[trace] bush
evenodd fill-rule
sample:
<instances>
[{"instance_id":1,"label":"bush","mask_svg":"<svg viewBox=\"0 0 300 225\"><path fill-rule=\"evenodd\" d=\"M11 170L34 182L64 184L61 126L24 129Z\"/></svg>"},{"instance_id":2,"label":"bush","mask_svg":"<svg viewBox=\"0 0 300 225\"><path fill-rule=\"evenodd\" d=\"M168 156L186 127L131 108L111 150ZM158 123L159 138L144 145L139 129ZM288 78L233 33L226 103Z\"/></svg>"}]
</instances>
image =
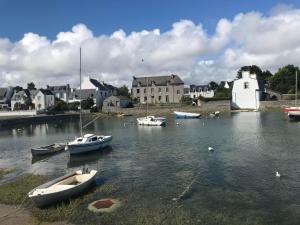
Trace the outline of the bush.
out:
<instances>
[{"instance_id":1,"label":"bush","mask_svg":"<svg viewBox=\"0 0 300 225\"><path fill-rule=\"evenodd\" d=\"M83 110L84 109L90 109L94 106L94 102L93 99L89 98L85 100L82 100L81 105Z\"/></svg>"},{"instance_id":2,"label":"bush","mask_svg":"<svg viewBox=\"0 0 300 225\"><path fill-rule=\"evenodd\" d=\"M92 113L98 112L98 108L94 106L94 107L91 108L90 111Z\"/></svg>"},{"instance_id":3,"label":"bush","mask_svg":"<svg viewBox=\"0 0 300 225\"><path fill-rule=\"evenodd\" d=\"M181 100L179 101L183 104L188 105L192 105L193 101L192 98L186 96L182 96Z\"/></svg>"},{"instance_id":4,"label":"bush","mask_svg":"<svg viewBox=\"0 0 300 225\"><path fill-rule=\"evenodd\" d=\"M75 111L79 110L80 102L71 102L73 103L68 103L68 106L69 110Z\"/></svg>"}]
</instances>

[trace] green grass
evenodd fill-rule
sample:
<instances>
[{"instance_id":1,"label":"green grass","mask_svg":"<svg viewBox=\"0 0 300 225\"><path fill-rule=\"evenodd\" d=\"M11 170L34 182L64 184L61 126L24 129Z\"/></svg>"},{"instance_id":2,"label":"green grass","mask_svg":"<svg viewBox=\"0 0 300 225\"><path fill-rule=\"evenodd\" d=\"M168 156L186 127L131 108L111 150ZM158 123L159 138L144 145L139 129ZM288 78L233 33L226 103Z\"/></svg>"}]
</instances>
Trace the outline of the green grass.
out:
<instances>
[{"instance_id":1,"label":"green grass","mask_svg":"<svg viewBox=\"0 0 300 225\"><path fill-rule=\"evenodd\" d=\"M11 183L0 185L0 203L7 204L20 204L27 195L27 193L35 187L43 183L47 180L45 176L29 174L25 174L15 179L17 180ZM28 198L27 201L29 200Z\"/></svg>"},{"instance_id":2,"label":"green grass","mask_svg":"<svg viewBox=\"0 0 300 225\"><path fill-rule=\"evenodd\" d=\"M118 189L115 185L111 184L105 184L101 185L98 189L99 192L109 194L114 193L118 191Z\"/></svg>"},{"instance_id":3,"label":"green grass","mask_svg":"<svg viewBox=\"0 0 300 225\"><path fill-rule=\"evenodd\" d=\"M49 222L54 222L59 221L68 220L73 216L78 213L79 216L81 214L77 212L77 211L80 205L84 203L90 198L91 194L87 194L89 195L84 195L75 199L73 199L69 201L63 202L59 204L46 208L41 209L35 207L31 208L31 212L35 218L36 218L40 221Z\"/></svg>"},{"instance_id":4,"label":"green grass","mask_svg":"<svg viewBox=\"0 0 300 225\"><path fill-rule=\"evenodd\" d=\"M0 168L0 179L1 179L7 174L14 172L16 170L13 168Z\"/></svg>"}]
</instances>

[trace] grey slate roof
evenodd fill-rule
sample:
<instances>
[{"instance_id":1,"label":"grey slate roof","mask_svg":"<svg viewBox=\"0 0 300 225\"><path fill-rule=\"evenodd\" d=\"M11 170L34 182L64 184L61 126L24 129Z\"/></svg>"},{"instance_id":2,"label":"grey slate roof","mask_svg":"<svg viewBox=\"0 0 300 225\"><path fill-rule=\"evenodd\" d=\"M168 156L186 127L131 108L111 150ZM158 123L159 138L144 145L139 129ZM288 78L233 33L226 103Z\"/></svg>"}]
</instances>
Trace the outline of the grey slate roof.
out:
<instances>
[{"instance_id":1,"label":"grey slate roof","mask_svg":"<svg viewBox=\"0 0 300 225\"><path fill-rule=\"evenodd\" d=\"M107 84L103 82L102 83L95 79L90 78L90 81L93 85L101 90L108 91L108 90L112 90L112 91L116 89L117 89L117 88L111 85Z\"/></svg>"},{"instance_id":2,"label":"grey slate roof","mask_svg":"<svg viewBox=\"0 0 300 225\"><path fill-rule=\"evenodd\" d=\"M171 74L173 75L159 76L140 77L133 77L132 86L133 87L143 86L142 87L150 86L153 84L155 84L157 86L166 86L168 82L171 85L183 85L184 83L178 75L175 75Z\"/></svg>"},{"instance_id":3,"label":"grey slate roof","mask_svg":"<svg viewBox=\"0 0 300 225\"><path fill-rule=\"evenodd\" d=\"M21 97L25 96L29 98L30 98L30 92L26 89L20 91L16 93L15 92L11 100L17 100L21 99Z\"/></svg>"},{"instance_id":4,"label":"grey slate roof","mask_svg":"<svg viewBox=\"0 0 300 225\"><path fill-rule=\"evenodd\" d=\"M45 95L54 95L50 90L44 89L40 89L41 92Z\"/></svg>"},{"instance_id":5,"label":"grey slate roof","mask_svg":"<svg viewBox=\"0 0 300 225\"><path fill-rule=\"evenodd\" d=\"M94 98L96 98L96 89L82 89L81 92L81 99ZM76 99L80 100L80 90L74 90L74 91L70 93L70 99Z\"/></svg>"},{"instance_id":6,"label":"grey slate roof","mask_svg":"<svg viewBox=\"0 0 300 225\"><path fill-rule=\"evenodd\" d=\"M70 91L70 87L67 83L67 85L55 86L51 86L47 85L47 89L53 92L63 92Z\"/></svg>"}]
</instances>

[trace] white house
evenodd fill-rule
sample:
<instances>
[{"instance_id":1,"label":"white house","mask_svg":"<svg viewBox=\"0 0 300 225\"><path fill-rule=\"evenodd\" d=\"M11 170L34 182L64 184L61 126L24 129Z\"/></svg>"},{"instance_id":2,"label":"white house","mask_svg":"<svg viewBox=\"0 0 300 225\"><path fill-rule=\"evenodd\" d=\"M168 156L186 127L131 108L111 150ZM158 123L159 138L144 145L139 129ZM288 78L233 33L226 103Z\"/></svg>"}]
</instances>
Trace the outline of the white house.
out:
<instances>
[{"instance_id":1,"label":"white house","mask_svg":"<svg viewBox=\"0 0 300 225\"><path fill-rule=\"evenodd\" d=\"M26 100L30 99L30 94L28 90L24 89L25 90L21 90L17 92L18 91L15 91L11 99L11 110L13 111L17 105L15 104L24 105Z\"/></svg>"},{"instance_id":2,"label":"white house","mask_svg":"<svg viewBox=\"0 0 300 225\"><path fill-rule=\"evenodd\" d=\"M185 88L185 96L187 96L193 99L198 98L200 96L207 98L211 98L214 97L214 90L211 89L209 85L190 85L189 88Z\"/></svg>"},{"instance_id":3,"label":"white house","mask_svg":"<svg viewBox=\"0 0 300 225\"><path fill-rule=\"evenodd\" d=\"M44 110L50 107L54 106L55 102L54 98L54 94L49 90L45 89L38 89L34 94L34 96L32 96L32 103L34 103L36 111L37 110Z\"/></svg>"},{"instance_id":4,"label":"white house","mask_svg":"<svg viewBox=\"0 0 300 225\"><path fill-rule=\"evenodd\" d=\"M96 105L98 109L101 109L104 101L107 98L113 95L117 95L117 88L111 85L107 84L103 82L100 82L94 79L90 79L90 83L94 85L97 89L96 90Z\"/></svg>"},{"instance_id":5,"label":"white house","mask_svg":"<svg viewBox=\"0 0 300 225\"><path fill-rule=\"evenodd\" d=\"M71 91L70 85L68 83L67 85L55 86L49 86L48 84L46 89L51 91L55 96L57 98L58 98L63 101L68 102L69 100L70 95Z\"/></svg>"},{"instance_id":6,"label":"white house","mask_svg":"<svg viewBox=\"0 0 300 225\"><path fill-rule=\"evenodd\" d=\"M242 71L242 78L235 80L233 84L232 93L232 108L237 109L259 109L260 105L260 101L262 94L263 90L260 87L259 80L258 82L256 74L252 74L251 75L249 71Z\"/></svg>"}]
</instances>

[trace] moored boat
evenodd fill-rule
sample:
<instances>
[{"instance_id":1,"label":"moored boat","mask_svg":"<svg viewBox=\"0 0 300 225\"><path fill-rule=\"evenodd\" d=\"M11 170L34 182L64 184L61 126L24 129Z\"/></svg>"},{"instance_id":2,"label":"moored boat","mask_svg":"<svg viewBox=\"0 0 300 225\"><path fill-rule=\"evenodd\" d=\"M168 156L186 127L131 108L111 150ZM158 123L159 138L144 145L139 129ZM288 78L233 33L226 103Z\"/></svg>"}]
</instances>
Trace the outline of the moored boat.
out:
<instances>
[{"instance_id":1,"label":"moored boat","mask_svg":"<svg viewBox=\"0 0 300 225\"><path fill-rule=\"evenodd\" d=\"M92 183L97 173L96 170L87 171L79 170L75 172L58 178L52 181L46 183L35 188L28 193L28 197L33 201L36 206L41 207L57 203L63 200L66 200L81 193L87 189Z\"/></svg>"},{"instance_id":2,"label":"moored boat","mask_svg":"<svg viewBox=\"0 0 300 225\"><path fill-rule=\"evenodd\" d=\"M74 141L68 143L66 147L66 150L69 150L70 154L78 154L85 153L101 149L107 147L110 143L112 139L112 136L108 136L100 135L100 136L92 134L85 134L84 136L76 138L75 139Z\"/></svg>"},{"instance_id":3,"label":"moored boat","mask_svg":"<svg viewBox=\"0 0 300 225\"><path fill-rule=\"evenodd\" d=\"M162 117L148 116L144 117L137 118L137 121L139 125L156 126L164 126L166 123L166 118Z\"/></svg>"},{"instance_id":4,"label":"moored boat","mask_svg":"<svg viewBox=\"0 0 300 225\"><path fill-rule=\"evenodd\" d=\"M300 111L289 111L288 113L288 117L292 120L300 120Z\"/></svg>"},{"instance_id":5,"label":"moored boat","mask_svg":"<svg viewBox=\"0 0 300 225\"><path fill-rule=\"evenodd\" d=\"M174 115L178 118L198 118L202 115L201 114L197 113L184 112L174 111Z\"/></svg>"},{"instance_id":6,"label":"moored boat","mask_svg":"<svg viewBox=\"0 0 300 225\"><path fill-rule=\"evenodd\" d=\"M57 153L64 150L65 148L65 144L63 143L57 143L50 145L41 147L37 147L31 148L31 152L33 156L39 156L52 154Z\"/></svg>"}]
</instances>

